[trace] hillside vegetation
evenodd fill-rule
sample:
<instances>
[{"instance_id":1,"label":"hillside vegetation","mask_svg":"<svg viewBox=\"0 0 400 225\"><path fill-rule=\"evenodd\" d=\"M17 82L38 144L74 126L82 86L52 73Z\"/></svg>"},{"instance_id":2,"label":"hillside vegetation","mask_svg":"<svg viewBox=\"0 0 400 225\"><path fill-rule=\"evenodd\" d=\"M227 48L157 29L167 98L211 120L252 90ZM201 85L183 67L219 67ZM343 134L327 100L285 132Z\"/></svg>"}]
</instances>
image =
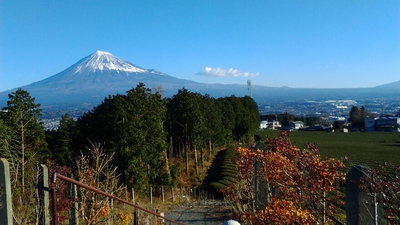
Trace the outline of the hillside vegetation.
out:
<instances>
[{"instance_id":1,"label":"hillside vegetation","mask_svg":"<svg viewBox=\"0 0 400 225\"><path fill-rule=\"evenodd\" d=\"M329 219L346 223L346 213L347 193L344 187L353 182L357 182L360 191L372 196L381 196L379 205L384 210L382 219L383 223L398 224L400 215L398 194L400 190L399 176L400 168L399 162L400 140L399 133L336 133L296 131L292 132L286 131L282 132L266 130L258 132L258 135L265 137L263 148L244 146L236 149L237 156L231 161L238 167L237 181L226 185L222 182L217 186L224 196L235 215L243 224L275 224L279 223L290 224L326 224ZM365 176L360 181L348 180L347 174L354 164L366 165ZM261 146L258 141L256 146Z\"/></svg>"}]
</instances>

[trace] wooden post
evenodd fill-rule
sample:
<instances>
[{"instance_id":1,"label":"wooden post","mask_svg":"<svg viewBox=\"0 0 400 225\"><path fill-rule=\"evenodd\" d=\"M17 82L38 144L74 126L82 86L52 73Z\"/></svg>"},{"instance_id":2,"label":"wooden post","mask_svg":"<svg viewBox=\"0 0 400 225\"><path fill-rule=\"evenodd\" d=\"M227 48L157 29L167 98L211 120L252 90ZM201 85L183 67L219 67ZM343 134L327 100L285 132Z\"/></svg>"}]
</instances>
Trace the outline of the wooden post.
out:
<instances>
[{"instance_id":1,"label":"wooden post","mask_svg":"<svg viewBox=\"0 0 400 225\"><path fill-rule=\"evenodd\" d=\"M135 193L133 188L131 189L132 197L132 201L134 204L135 200Z\"/></svg>"},{"instance_id":2,"label":"wooden post","mask_svg":"<svg viewBox=\"0 0 400 225\"><path fill-rule=\"evenodd\" d=\"M1 157L0 162L0 188L2 192L2 194L0 197L0 201L2 205L2 207L0 207L0 224L5 225L12 225L13 223L13 219L12 214L13 216L12 207L12 196L11 192L10 173L9 164L7 160Z\"/></svg>"},{"instance_id":3,"label":"wooden post","mask_svg":"<svg viewBox=\"0 0 400 225\"><path fill-rule=\"evenodd\" d=\"M260 159L256 157L254 164L254 200L255 208L258 209L265 209L269 202L269 192L268 183L263 179L261 178L265 175L262 174L262 163ZM265 151L265 146L262 142L259 142L259 147L256 148L261 150Z\"/></svg>"},{"instance_id":4,"label":"wooden post","mask_svg":"<svg viewBox=\"0 0 400 225\"><path fill-rule=\"evenodd\" d=\"M115 199L109 198L110 204L110 209L113 210L114 208L114 201L113 200ZM112 195L113 195L113 192L109 193Z\"/></svg>"},{"instance_id":5,"label":"wooden post","mask_svg":"<svg viewBox=\"0 0 400 225\"><path fill-rule=\"evenodd\" d=\"M135 209L133 213L133 225L139 225L139 220L138 211L140 210L136 209Z\"/></svg>"},{"instance_id":6,"label":"wooden post","mask_svg":"<svg viewBox=\"0 0 400 225\"><path fill-rule=\"evenodd\" d=\"M68 182L68 193L69 197L73 199L74 203L71 208L70 210L69 217L69 224L72 225L79 225L78 212L78 200L77 202L78 197L77 190L77 186L73 184ZM73 175L71 175L71 178L74 179Z\"/></svg>"},{"instance_id":7,"label":"wooden post","mask_svg":"<svg viewBox=\"0 0 400 225\"><path fill-rule=\"evenodd\" d=\"M150 200L150 204L152 204L153 203L152 198L152 187L150 187L149 196Z\"/></svg>"},{"instance_id":8,"label":"wooden post","mask_svg":"<svg viewBox=\"0 0 400 225\"><path fill-rule=\"evenodd\" d=\"M48 169L46 165L42 164L39 165L38 181L38 185L39 203L39 225L50 225L49 208L49 187L48 180L49 182L48 175Z\"/></svg>"}]
</instances>

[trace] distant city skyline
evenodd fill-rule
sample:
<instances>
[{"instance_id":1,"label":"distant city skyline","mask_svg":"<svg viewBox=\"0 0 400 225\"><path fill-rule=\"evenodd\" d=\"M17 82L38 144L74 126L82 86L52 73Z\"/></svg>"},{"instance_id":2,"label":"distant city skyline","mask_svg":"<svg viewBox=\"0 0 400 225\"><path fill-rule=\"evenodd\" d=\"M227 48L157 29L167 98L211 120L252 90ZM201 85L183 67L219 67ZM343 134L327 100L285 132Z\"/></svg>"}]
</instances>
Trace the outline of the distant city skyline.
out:
<instances>
[{"instance_id":1,"label":"distant city skyline","mask_svg":"<svg viewBox=\"0 0 400 225\"><path fill-rule=\"evenodd\" d=\"M0 92L30 84L56 74L97 50L105 51L145 69L155 69L175 77L203 83L218 83L227 84L238 83L246 85L249 79L253 85L262 85L274 87L286 86L296 88L348 88L371 87L400 80L400 0L369 1L361 1L330 0L324 1L246 1L215 0L193 1L164 1L160 0L115 2L102 0L96 1L38 1L6 0L0 2Z\"/></svg>"}]
</instances>

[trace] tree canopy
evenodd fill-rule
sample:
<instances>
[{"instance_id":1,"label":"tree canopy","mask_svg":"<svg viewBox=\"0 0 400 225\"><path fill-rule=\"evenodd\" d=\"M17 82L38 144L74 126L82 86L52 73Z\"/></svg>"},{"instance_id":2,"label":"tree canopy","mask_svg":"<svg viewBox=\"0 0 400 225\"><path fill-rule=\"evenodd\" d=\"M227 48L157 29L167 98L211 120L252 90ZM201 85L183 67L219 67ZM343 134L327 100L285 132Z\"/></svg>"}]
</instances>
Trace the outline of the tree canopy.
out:
<instances>
[{"instance_id":1,"label":"tree canopy","mask_svg":"<svg viewBox=\"0 0 400 225\"><path fill-rule=\"evenodd\" d=\"M352 106L350 113L349 122L351 122L353 126L359 127L363 127L365 126L364 122L365 118L370 117L368 116L373 116L371 113L366 110L364 106L361 106L360 110L357 106Z\"/></svg>"},{"instance_id":2,"label":"tree canopy","mask_svg":"<svg viewBox=\"0 0 400 225\"><path fill-rule=\"evenodd\" d=\"M144 189L145 191L150 184L162 183L165 175L162 169L165 163L164 156L164 152L167 148L166 135L163 127L166 111L165 102L159 92L153 93L143 84L139 84L136 88L129 90L126 95L120 95L110 96L103 101L103 103L96 107L91 111L87 113L78 120L78 126L80 130L80 137L82 142L81 149L88 145L88 141L103 144L105 149L115 153L114 163L119 166L119 170L123 175L125 182L139 190Z\"/></svg>"},{"instance_id":3,"label":"tree canopy","mask_svg":"<svg viewBox=\"0 0 400 225\"><path fill-rule=\"evenodd\" d=\"M163 98L161 89L152 90L141 83L124 94L111 95L103 99L102 103L85 113L76 120L67 114L63 115L57 129L45 131L41 117L41 109L28 92L20 89L10 94L10 98L0 117L1 138L0 145L0 152L3 156L23 165L26 160L36 156L34 163L50 158L61 166L68 166L76 169L76 158L90 154L90 149L92 145L100 146L105 152L113 155L113 164L118 166L118 171L121 175L121 180L138 191L144 191L151 185L175 185L182 167L180 163L185 162L187 177L199 182L198 169L204 166L205 159L213 156L215 147L226 146L235 141L245 142L250 141L259 125L259 117L257 104L252 98L231 96L217 99L181 88L172 98Z\"/></svg>"}]
</instances>

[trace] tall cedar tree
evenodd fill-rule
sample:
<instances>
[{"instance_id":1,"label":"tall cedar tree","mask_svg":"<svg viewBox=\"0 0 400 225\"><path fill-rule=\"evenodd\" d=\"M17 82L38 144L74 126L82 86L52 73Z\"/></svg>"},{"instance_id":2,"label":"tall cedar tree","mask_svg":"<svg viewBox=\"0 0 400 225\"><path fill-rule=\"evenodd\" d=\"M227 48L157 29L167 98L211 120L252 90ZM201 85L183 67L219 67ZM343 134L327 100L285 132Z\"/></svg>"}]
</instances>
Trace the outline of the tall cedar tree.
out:
<instances>
[{"instance_id":1,"label":"tall cedar tree","mask_svg":"<svg viewBox=\"0 0 400 225\"><path fill-rule=\"evenodd\" d=\"M198 145L202 142L204 133L203 131L204 125L204 117L201 106L202 98L201 94L188 91L188 90L184 88L180 90L179 89L178 93L171 98L168 105L170 123L172 128L171 130L176 136L175 140L173 140L174 144L178 149L180 151L180 155L185 155L186 169L186 173L189 174L189 163L191 151L196 149Z\"/></svg>"},{"instance_id":2,"label":"tall cedar tree","mask_svg":"<svg viewBox=\"0 0 400 225\"><path fill-rule=\"evenodd\" d=\"M214 143L219 144L224 144L223 136L223 132L224 128L222 121L222 113L220 108L218 108L217 101L208 95L204 95L202 100L203 104L202 108L204 108L202 112L204 116L205 121L204 122L204 137L205 137L203 145L209 150L209 154L212 156ZM203 164L204 161L204 154L202 149L201 154L201 158Z\"/></svg>"},{"instance_id":3,"label":"tall cedar tree","mask_svg":"<svg viewBox=\"0 0 400 225\"><path fill-rule=\"evenodd\" d=\"M166 163L165 152L167 149L166 135L163 126L166 113L165 101L159 92L153 93L141 83L135 88L128 91L126 95L109 96L100 105L84 115L78 121L80 132L80 137L85 146L90 146L88 140L94 143L101 143L106 149L115 153L115 157L114 164L118 166L120 172L123 176L124 181L132 187L139 191L146 191L150 185L170 184L169 171L165 170Z\"/></svg>"},{"instance_id":4,"label":"tall cedar tree","mask_svg":"<svg viewBox=\"0 0 400 225\"><path fill-rule=\"evenodd\" d=\"M74 141L76 138L76 121L71 117L67 113L61 117L59 126L57 130L50 130L46 131L46 137L49 149L51 149L52 153L52 157L59 165L63 166L67 165L72 167L73 158L75 146L74 148Z\"/></svg>"},{"instance_id":5,"label":"tall cedar tree","mask_svg":"<svg viewBox=\"0 0 400 225\"><path fill-rule=\"evenodd\" d=\"M229 142L233 140L234 138L234 133L233 133L235 126L235 117L236 119L235 112L233 106L229 100L229 97L225 97L223 98L218 98L216 102L221 112L221 118L223 126L222 125L221 135L222 135L221 139L222 143L220 144L230 144Z\"/></svg>"},{"instance_id":6,"label":"tall cedar tree","mask_svg":"<svg viewBox=\"0 0 400 225\"><path fill-rule=\"evenodd\" d=\"M357 126L360 127L364 126L364 119L362 115L362 113L357 106L354 106L351 108L349 120L352 124L353 126Z\"/></svg>"},{"instance_id":7,"label":"tall cedar tree","mask_svg":"<svg viewBox=\"0 0 400 225\"><path fill-rule=\"evenodd\" d=\"M236 116L235 119L235 125L233 133L236 141L245 142L250 141L254 133L259 125L260 119L259 114L258 107L254 100L247 96L240 98L232 96L228 99L231 103L234 110Z\"/></svg>"}]
</instances>

